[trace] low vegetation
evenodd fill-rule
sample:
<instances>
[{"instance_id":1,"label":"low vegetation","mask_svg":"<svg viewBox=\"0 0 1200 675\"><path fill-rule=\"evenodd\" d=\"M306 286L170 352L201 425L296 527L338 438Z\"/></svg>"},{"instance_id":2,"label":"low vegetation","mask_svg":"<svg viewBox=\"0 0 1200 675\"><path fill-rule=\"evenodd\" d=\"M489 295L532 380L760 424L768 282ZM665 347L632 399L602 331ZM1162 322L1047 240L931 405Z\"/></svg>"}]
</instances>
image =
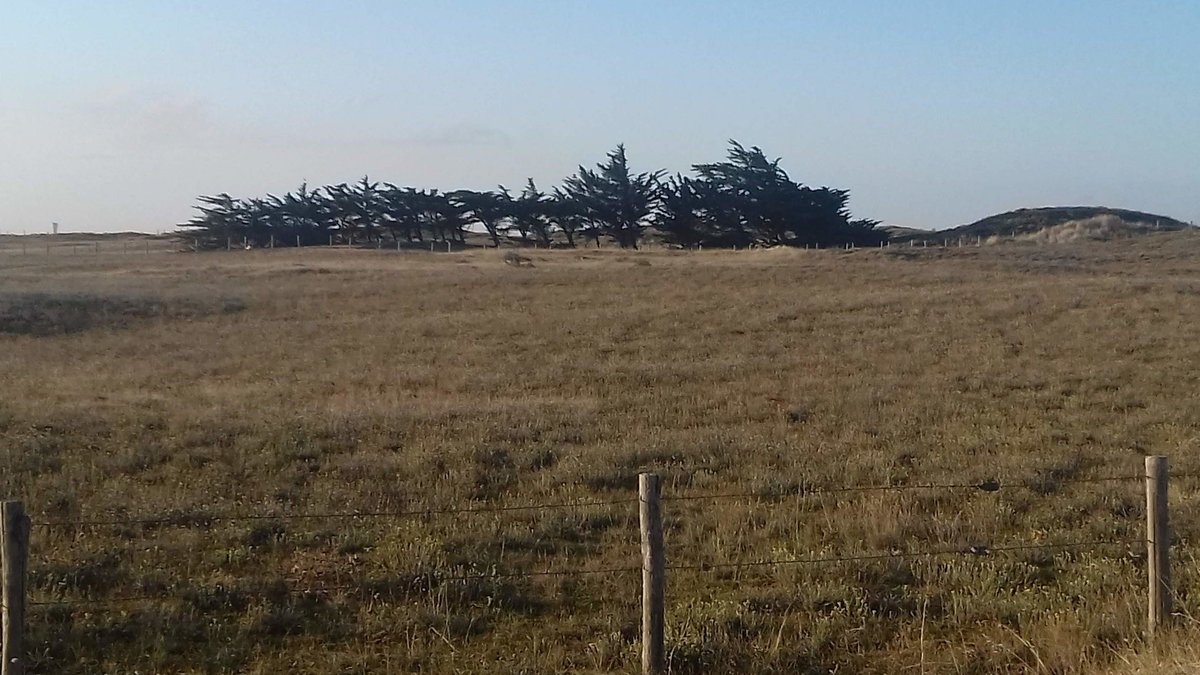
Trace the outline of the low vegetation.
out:
<instances>
[{"instance_id":1,"label":"low vegetation","mask_svg":"<svg viewBox=\"0 0 1200 675\"><path fill-rule=\"evenodd\" d=\"M1200 399L1197 388L1200 239L1184 232L1110 242L951 248L713 251L523 250L516 259L491 250L444 253L325 249L24 259L0 269L6 302L51 306L41 298L87 298L121 321L89 320L87 330L23 330L0 333L0 485L5 496L23 499L33 515L31 598L30 621L34 673L637 672L638 573L561 576L519 574L637 567L636 473L656 469L669 496L732 493L749 496L665 503L668 563L685 566L668 577L668 654L673 673L1055 673L1134 672L1143 659L1142 495L1137 481L1090 484L1073 480L1138 473L1145 453L1168 454L1177 473L1199 471ZM1171 487L1180 611L1196 616L1198 481L1180 477ZM723 567L738 562L1092 541L1112 544L810 565ZM1004 488L803 493L802 486L973 484L992 479ZM290 514L421 511L405 517L287 519ZM439 510L589 502L568 508L438 514ZM1195 639L1189 618L1160 647ZM150 298L157 311L127 310L122 298ZM192 311L166 298L204 298L209 311ZM272 516L257 520L222 520L233 513Z\"/></svg>"},{"instance_id":2,"label":"low vegetation","mask_svg":"<svg viewBox=\"0 0 1200 675\"><path fill-rule=\"evenodd\" d=\"M1027 237L1039 237L1048 242L1081 238L1072 235L1060 236L1065 232L1081 229L1090 231L1083 238L1104 238L1157 231L1174 231L1190 228L1188 224L1166 216L1124 209L1079 206L1081 207L1049 207L1020 209L987 217L976 222L939 233L946 241L960 238Z\"/></svg>"},{"instance_id":3,"label":"low vegetation","mask_svg":"<svg viewBox=\"0 0 1200 675\"><path fill-rule=\"evenodd\" d=\"M1152 222L1140 221L1126 221L1115 215L1105 214L1075 220L1071 220L1026 234L1014 236L1020 239L1041 243L1055 244L1083 240L1105 241L1113 239L1144 235L1160 230L1161 226Z\"/></svg>"},{"instance_id":4,"label":"low vegetation","mask_svg":"<svg viewBox=\"0 0 1200 675\"><path fill-rule=\"evenodd\" d=\"M165 298L140 292L123 295L101 295L73 292L38 292L16 293L0 292L0 333L42 335L73 333L100 327L126 327L136 322L152 319L195 319L209 314L239 311L244 307L237 299L187 298L183 297Z\"/></svg>"}]
</instances>

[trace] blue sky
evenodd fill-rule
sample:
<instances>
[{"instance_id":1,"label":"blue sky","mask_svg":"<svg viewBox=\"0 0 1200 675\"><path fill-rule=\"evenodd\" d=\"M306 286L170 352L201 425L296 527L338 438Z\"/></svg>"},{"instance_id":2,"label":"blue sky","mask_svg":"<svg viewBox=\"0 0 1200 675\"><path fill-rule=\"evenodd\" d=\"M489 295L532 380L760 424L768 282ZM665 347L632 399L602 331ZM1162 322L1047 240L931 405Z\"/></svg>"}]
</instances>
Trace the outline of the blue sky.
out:
<instances>
[{"instance_id":1,"label":"blue sky","mask_svg":"<svg viewBox=\"0 0 1200 675\"><path fill-rule=\"evenodd\" d=\"M57 220L68 230L161 230L187 219L196 195L223 191L248 196L370 176L400 184L451 189L519 185L528 175L547 187L623 141L636 168L686 171L691 164L721 158L727 138L761 146L801 182L851 189L854 215L910 226L942 228L1021 206L1092 204L1140 209L1200 222L1200 1L778 2L584 1L231 2L3 0L0 4L0 232L41 231Z\"/></svg>"}]
</instances>

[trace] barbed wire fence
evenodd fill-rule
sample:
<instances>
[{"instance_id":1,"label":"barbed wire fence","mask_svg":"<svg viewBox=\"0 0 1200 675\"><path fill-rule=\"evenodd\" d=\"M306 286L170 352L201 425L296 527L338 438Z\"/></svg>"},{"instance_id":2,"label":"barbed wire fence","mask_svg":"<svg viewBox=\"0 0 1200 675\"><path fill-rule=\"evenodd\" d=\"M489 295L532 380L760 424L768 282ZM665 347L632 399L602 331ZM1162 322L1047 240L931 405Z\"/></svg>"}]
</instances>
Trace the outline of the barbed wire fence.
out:
<instances>
[{"instance_id":1,"label":"barbed wire fence","mask_svg":"<svg viewBox=\"0 0 1200 675\"><path fill-rule=\"evenodd\" d=\"M135 238L81 240L74 240L65 235L49 235L34 237L19 236L19 241L0 242L0 257L27 258L31 259L42 258L69 259L101 256L127 256L184 251L191 251L190 243L183 241L177 241L163 235L146 235Z\"/></svg>"},{"instance_id":2,"label":"barbed wire fence","mask_svg":"<svg viewBox=\"0 0 1200 675\"><path fill-rule=\"evenodd\" d=\"M32 531L76 533L88 529L120 527L194 527L223 522L298 521L337 519L401 519L453 515L472 515L638 505L642 564L589 568L504 571L496 569L470 574L445 574L434 571L413 576L408 582L429 589L446 583L521 578L642 574L642 667L645 674L665 672L665 580L668 573L768 567L832 565L846 563L955 556L966 558L981 558L1004 553L1043 550L1093 550L1105 546L1146 546L1148 608L1146 630L1147 640L1170 618L1172 591L1168 559L1170 534L1167 509L1167 458L1146 456L1144 474L1073 478L1058 476L1008 481L989 479L977 482L851 485L801 485L745 492L662 495L660 476L652 472L638 475L638 496L606 500L561 501L523 505L450 507L380 511L342 511L291 513L177 513L126 518L30 520L21 501L5 501L0 507L0 572L3 576L0 609L3 618L0 675L22 675L25 671L24 644L27 608L84 607L184 600L184 594L170 587L134 595L76 599L28 599L27 582ZM1090 539L1061 542L982 542L912 551L866 552L846 555L804 556L704 563L682 562L668 564L662 522L664 503L749 499L781 501L788 497L894 491L975 490L991 494L1005 489L1044 489L1046 485L1114 483L1144 481L1146 498L1145 538ZM325 595L338 592L372 593L372 580L291 589L303 595ZM237 588L238 593L248 595L277 593L275 584L257 588ZM1200 474L1179 474L1175 477L1196 477Z\"/></svg>"}]
</instances>

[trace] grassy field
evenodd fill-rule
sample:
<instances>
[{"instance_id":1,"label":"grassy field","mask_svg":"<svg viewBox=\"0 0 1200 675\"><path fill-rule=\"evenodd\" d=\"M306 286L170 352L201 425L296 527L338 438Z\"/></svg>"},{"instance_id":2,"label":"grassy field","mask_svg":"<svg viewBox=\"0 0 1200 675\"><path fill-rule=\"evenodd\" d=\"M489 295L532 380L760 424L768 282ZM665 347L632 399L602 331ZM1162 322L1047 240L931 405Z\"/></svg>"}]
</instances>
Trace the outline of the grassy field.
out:
<instances>
[{"instance_id":1,"label":"grassy field","mask_svg":"<svg viewBox=\"0 0 1200 675\"><path fill-rule=\"evenodd\" d=\"M661 472L666 496L746 492L750 497L665 502L668 564L715 567L673 571L668 580L668 648L675 673L1081 673L1143 667L1144 547L1139 543L809 565L720 567L728 562L1142 538L1143 494L1138 481L1082 483L1077 479L1139 474L1144 454L1169 454L1174 472L1200 472L1200 339L1200 235L1173 233L1107 243L845 251L639 252L592 250L530 252L532 267L509 267L495 250L445 254L327 249L256 251L38 256L0 241L0 485L5 496L23 499L36 522L120 521L168 513L172 522L33 528L31 600L74 602L30 608L31 656L39 673L637 672L638 573L519 577L513 573L635 567L639 562L635 491L640 469ZM1171 483L1182 645L1193 637L1200 479ZM617 504L386 518L218 520L219 515L405 511L578 502ZM1005 488L796 494L804 487L976 482L998 478Z\"/></svg>"}]
</instances>

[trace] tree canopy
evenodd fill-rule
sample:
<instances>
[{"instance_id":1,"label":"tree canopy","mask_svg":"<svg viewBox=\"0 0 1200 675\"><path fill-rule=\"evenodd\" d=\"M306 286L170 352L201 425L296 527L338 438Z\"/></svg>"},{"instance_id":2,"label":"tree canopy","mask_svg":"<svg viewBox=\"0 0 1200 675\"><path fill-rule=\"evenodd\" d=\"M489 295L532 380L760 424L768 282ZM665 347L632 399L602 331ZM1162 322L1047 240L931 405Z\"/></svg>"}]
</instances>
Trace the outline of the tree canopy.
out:
<instances>
[{"instance_id":1,"label":"tree canopy","mask_svg":"<svg viewBox=\"0 0 1200 675\"><path fill-rule=\"evenodd\" d=\"M694 177L676 176L664 187L658 222L665 240L682 245L745 246L755 244L768 245L875 244L886 239L886 234L876 229L877 221L851 219L848 208L849 192L827 187L811 188L792 180L780 165L780 159L769 160L759 147L747 148L731 140L726 161L693 165Z\"/></svg>"},{"instance_id":2,"label":"tree canopy","mask_svg":"<svg viewBox=\"0 0 1200 675\"><path fill-rule=\"evenodd\" d=\"M636 248L646 228L652 224L650 218L660 198L661 192L660 180L662 172L631 174L624 146L622 144L608 154L608 161L597 165L597 170L593 171L580 166L577 174L564 180L562 193L567 200L573 201L592 222L597 224L599 234L610 237L623 248Z\"/></svg>"},{"instance_id":3,"label":"tree canopy","mask_svg":"<svg viewBox=\"0 0 1200 675\"><path fill-rule=\"evenodd\" d=\"M887 238L876 221L852 218L848 209L849 191L827 187L813 188L792 180L777 159L769 159L761 149L730 141L725 161L692 165L691 173L665 177L664 170L635 173L630 168L624 145L619 145L591 170L583 166L547 194L530 178L516 196L503 186L493 191L418 189L373 181L369 178L310 190L306 183L285 195L237 199L225 193L198 197L197 216L179 227L203 247L311 245L331 243L423 246L433 242L467 245L469 232L485 234L489 245L519 244L570 247L607 240L623 248L636 248L648 235L680 247L708 246L877 244Z\"/></svg>"}]
</instances>

